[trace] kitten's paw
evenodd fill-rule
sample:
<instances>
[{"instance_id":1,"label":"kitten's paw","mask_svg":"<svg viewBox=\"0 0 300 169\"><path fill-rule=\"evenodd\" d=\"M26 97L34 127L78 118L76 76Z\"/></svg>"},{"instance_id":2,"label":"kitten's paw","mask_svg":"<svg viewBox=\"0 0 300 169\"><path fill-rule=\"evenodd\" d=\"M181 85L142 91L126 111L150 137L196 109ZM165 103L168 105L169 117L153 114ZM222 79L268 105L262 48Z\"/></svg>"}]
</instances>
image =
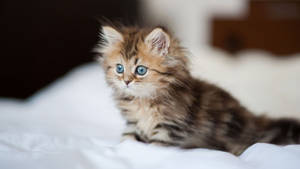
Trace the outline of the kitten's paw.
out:
<instances>
[{"instance_id":1,"label":"kitten's paw","mask_svg":"<svg viewBox=\"0 0 300 169\"><path fill-rule=\"evenodd\" d=\"M156 141L152 141L151 140L150 145L160 146L161 147L165 147L176 146L172 143L166 142L165 141L161 141L157 140L158 141L154 140Z\"/></svg>"},{"instance_id":2,"label":"kitten's paw","mask_svg":"<svg viewBox=\"0 0 300 169\"><path fill-rule=\"evenodd\" d=\"M163 147L167 146L163 143L159 142L153 142L149 144L151 145Z\"/></svg>"},{"instance_id":3,"label":"kitten's paw","mask_svg":"<svg viewBox=\"0 0 300 169\"><path fill-rule=\"evenodd\" d=\"M137 141L136 136L133 134L123 134L122 139L121 137L121 142L125 142L123 141L128 140Z\"/></svg>"}]
</instances>

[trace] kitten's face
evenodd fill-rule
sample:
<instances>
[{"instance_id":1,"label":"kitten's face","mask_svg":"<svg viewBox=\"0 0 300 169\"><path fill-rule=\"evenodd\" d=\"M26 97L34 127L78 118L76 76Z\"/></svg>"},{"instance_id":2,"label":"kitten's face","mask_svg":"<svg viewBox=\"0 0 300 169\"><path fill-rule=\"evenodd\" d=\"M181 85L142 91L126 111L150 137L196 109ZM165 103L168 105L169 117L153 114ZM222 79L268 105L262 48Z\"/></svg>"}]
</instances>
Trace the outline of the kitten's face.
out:
<instances>
[{"instance_id":1,"label":"kitten's face","mask_svg":"<svg viewBox=\"0 0 300 169\"><path fill-rule=\"evenodd\" d=\"M103 27L103 36L106 41L101 47L100 51L103 56L102 65L106 72L106 78L109 85L120 94L138 97L151 97L156 95L159 90L167 87L169 83L175 79L170 75L174 72L175 60L167 56L170 44L170 40L169 35L159 28L154 29L152 32L145 33L147 32L132 30L128 29L121 33L110 27Z\"/></svg>"},{"instance_id":2,"label":"kitten's face","mask_svg":"<svg viewBox=\"0 0 300 169\"><path fill-rule=\"evenodd\" d=\"M160 66L160 59L155 59L151 58L146 54L140 53L140 52L128 59L123 56L120 52L117 52L108 56L105 61L108 67L106 74L107 79L108 83L120 92L131 95L135 96L146 97L155 94L156 90L166 84L160 82L164 77L157 72L164 71L164 68Z\"/></svg>"}]
</instances>

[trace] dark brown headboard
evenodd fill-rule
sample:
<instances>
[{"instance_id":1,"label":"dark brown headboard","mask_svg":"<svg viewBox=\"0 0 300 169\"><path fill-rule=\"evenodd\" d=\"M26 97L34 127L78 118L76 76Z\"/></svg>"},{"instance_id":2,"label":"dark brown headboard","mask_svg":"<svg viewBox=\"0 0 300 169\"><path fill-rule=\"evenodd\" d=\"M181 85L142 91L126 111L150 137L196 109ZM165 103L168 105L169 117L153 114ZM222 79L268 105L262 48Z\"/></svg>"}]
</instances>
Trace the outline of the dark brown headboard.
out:
<instances>
[{"instance_id":1,"label":"dark brown headboard","mask_svg":"<svg viewBox=\"0 0 300 169\"><path fill-rule=\"evenodd\" d=\"M278 56L284 56L300 52L300 1L296 0L268 0L262 1L258 0L249 1L249 7L248 16L241 18L233 18L215 17L212 22L211 44L215 47L220 48L230 53L234 54L242 50L249 49L259 49L268 51Z\"/></svg>"},{"instance_id":2,"label":"dark brown headboard","mask_svg":"<svg viewBox=\"0 0 300 169\"><path fill-rule=\"evenodd\" d=\"M31 95L40 88L45 86L76 66L93 60L93 56L90 52L97 39L97 32L100 25L97 21L97 17L102 18L104 17L113 20L120 20L123 22L135 22L137 18L137 0L126 1L122 0L13 0L3 0L0 4L0 22L1 20L0 33L0 97L10 97L25 98Z\"/></svg>"}]
</instances>

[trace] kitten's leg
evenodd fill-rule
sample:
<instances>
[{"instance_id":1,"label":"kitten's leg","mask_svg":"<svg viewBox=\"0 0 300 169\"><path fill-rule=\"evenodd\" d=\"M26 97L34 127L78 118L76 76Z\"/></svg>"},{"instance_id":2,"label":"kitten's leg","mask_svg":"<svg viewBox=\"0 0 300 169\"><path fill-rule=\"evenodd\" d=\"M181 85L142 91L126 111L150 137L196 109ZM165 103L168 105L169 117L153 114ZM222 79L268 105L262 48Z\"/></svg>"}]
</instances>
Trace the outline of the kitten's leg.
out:
<instances>
[{"instance_id":1,"label":"kitten's leg","mask_svg":"<svg viewBox=\"0 0 300 169\"><path fill-rule=\"evenodd\" d=\"M123 133L122 132L122 137L121 142L125 141L126 140L132 140L139 141L139 137L136 131L136 123L138 122L132 121L127 121L126 127Z\"/></svg>"},{"instance_id":2,"label":"kitten's leg","mask_svg":"<svg viewBox=\"0 0 300 169\"><path fill-rule=\"evenodd\" d=\"M177 126L176 125L160 123L154 129L152 135L149 140L149 143L156 145L163 146L180 146L180 145L184 139L183 135L183 131Z\"/></svg>"}]
</instances>

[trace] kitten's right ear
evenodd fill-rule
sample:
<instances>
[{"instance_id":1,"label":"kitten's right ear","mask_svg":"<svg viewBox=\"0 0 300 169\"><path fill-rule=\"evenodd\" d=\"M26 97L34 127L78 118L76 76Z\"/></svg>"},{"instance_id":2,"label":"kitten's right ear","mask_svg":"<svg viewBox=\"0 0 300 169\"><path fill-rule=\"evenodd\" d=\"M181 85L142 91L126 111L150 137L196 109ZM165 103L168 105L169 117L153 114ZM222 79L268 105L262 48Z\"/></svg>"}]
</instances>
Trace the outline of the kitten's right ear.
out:
<instances>
[{"instance_id":1,"label":"kitten's right ear","mask_svg":"<svg viewBox=\"0 0 300 169\"><path fill-rule=\"evenodd\" d=\"M155 53L161 56L164 56L169 53L168 52L170 44L170 37L163 29L159 28L156 28L146 36L145 41L145 42L150 49Z\"/></svg>"},{"instance_id":2,"label":"kitten's right ear","mask_svg":"<svg viewBox=\"0 0 300 169\"><path fill-rule=\"evenodd\" d=\"M123 37L121 33L120 33L115 29L109 26L102 26L101 37L101 39L102 37L106 46L109 46L113 45L118 42L122 42L123 41Z\"/></svg>"}]
</instances>

